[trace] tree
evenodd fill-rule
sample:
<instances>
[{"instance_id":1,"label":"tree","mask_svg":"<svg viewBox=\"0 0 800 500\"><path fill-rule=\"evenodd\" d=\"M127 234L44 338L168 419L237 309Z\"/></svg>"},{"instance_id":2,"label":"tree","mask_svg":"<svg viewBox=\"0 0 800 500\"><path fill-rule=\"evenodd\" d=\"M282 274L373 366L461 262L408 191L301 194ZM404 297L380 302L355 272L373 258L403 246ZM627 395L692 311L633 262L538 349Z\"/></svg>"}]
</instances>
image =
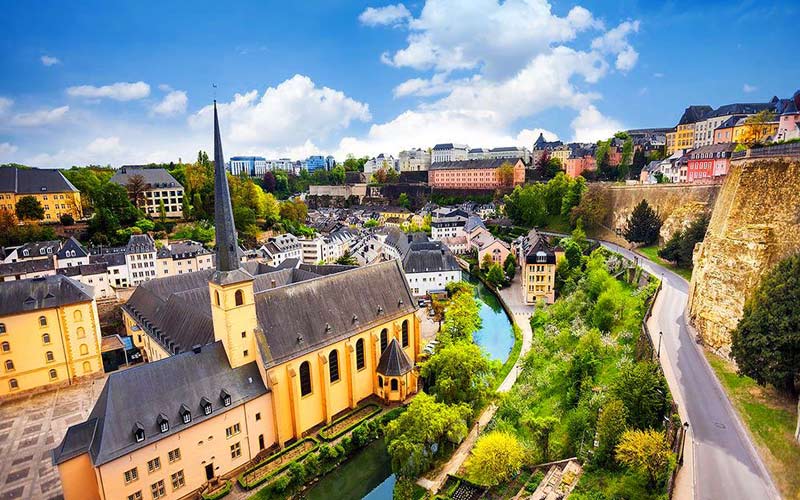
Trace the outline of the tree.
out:
<instances>
[{"instance_id":1,"label":"tree","mask_svg":"<svg viewBox=\"0 0 800 500\"><path fill-rule=\"evenodd\" d=\"M514 187L514 179L515 173L514 166L510 162L506 161L500 165L497 171L498 178L499 182L502 187Z\"/></svg>"},{"instance_id":2,"label":"tree","mask_svg":"<svg viewBox=\"0 0 800 500\"><path fill-rule=\"evenodd\" d=\"M492 367L479 346L466 340L445 345L436 351L421 367L420 374L425 380L430 394L435 396L437 400L449 404L466 403L476 408L480 407L490 393L492 374Z\"/></svg>"},{"instance_id":3,"label":"tree","mask_svg":"<svg viewBox=\"0 0 800 500\"><path fill-rule=\"evenodd\" d=\"M709 217L704 214L697 218L685 229L681 231L676 231L663 247L658 251L658 255L662 258L669 261L674 262L680 267L687 268L691 268L693 264L693 255L696 244L703 241L709 222Z\"/></svg>"},{"instance_id":4,"label":"tree","mask_svg":"<svg viewBox=\"0 0 800 500\"><path fill-rule=\"evenodd\" d=\"M775 113L768 109L766 109L750 116L745 119L745 126L740 137L740 141L748 146L759 145L764 144L767 140L773 127L772 124L776 121Z\"/></svg>"},{"instance_id":5,"label":"tree","mask_svg":"<svg viewBox=\"0 0 800 500\"><path fill-rule=\"evenodd\" d=\"M576 178L571 180L568 188L564 194L561 206L561 215L569 215L574 207L578 206L582 197L586 190L586 181L581 175Z\"/></svg>"},{"instance_id":6,"label":"tree","mask_svg":"<svg viewBox=\"0 0 800 500\"><path fill-rule=\"evenodd\" d=\"M499 288L503 284L505 280L505 276L502 267L496 263L492 263L487 274L487 281L491 284L496 288Z\"/></svg>"},{"instance_id":7,"label":"tree","mask_svg":"<svg viewBox=\"0 0 800 500\"><path fill-rule=\"evenodd\" d=\"M487 486L495 486L507 480L514 474L520 470L523 464L525 456L525 449L516 437L512 434L500 431L492 431L480 437L471 452L470 456L465 464L468 478L475 483Z\"/></svg>"},{"instance_id":8,"label":"tree","mask_svg":"<svg viewBox=\"0 0 800 500\"><path fill-rule=\"evenodd\" d=\"M488 252L486 253L485 253L481 261L480 269L484 271L484 272L488 272L493 263L492 256Z\"/></svg>"},{"instance_id":9,"label":"tree","mask_svg":"<svg viewBox=\"0 0 800 500\"><path fill-rule=\"evenodd\" d=\"M527 411L520 420L520 424L527 428L533 437L537 445L540 455L541 461L548 461L550 456L550 436L559 422L557 418L550 416L536 416Z\"/></svg>"},{"instance_id":10,"label":"tree","mask_svg":"<svg viewBox=\"0 0 800 500\"><path fill-rule=\"evenodd\" d=\"M379 223L377 219L368 219L363 225L364 228L372 228L376 227L380 224Z\"/></svg>"},{"instance_id":11,"label":"tree","mask_svg":"<svg viewBox=\"0 0 800 500\"><path fill-rule=\"evenodd\" d=\"M664 433L653 430L628 430L623 433L616 448L616 458L621 464L645 474L651 487L655 486L670 470L671 463L674 458L666 441Z\"/></svg>"},{"instance_id":12,"label":"tree","mask_svg":"<svg viewBox=\"0 0 800 500\"><path fill-rule=\"evenodd\" d=\"M398 198L398 205L405 208L410 209L411 204L408 195L405 193L401 193Z\"/></svg>"},{"instance_id":13,"label":"tree","mask_svg":"<svg viewBox=\"0 0 800 500\"><path fill-rule=\"evenodd\" d=\"M262 179L262 187L266 193L275 193L277 185L276 175L271 171L267 171L264 175Z\"/></svg>"},{"instance_id":14,"label":"tree","mask_svg":"<svg viewBox=\"0 0 800 500\"><path fill-rule=\"evenodd\" d=\"M597 423L597 440L598 444L593 459L596 464L603 466L609 465L614 456L614 451L623 433L626 429L627 412L623 403L617 399L612 399L602 407Z\"/></svg>"},{"instance_id":15,"label":"tree","mask_svg":"<svg viewBox=\"0 0 800 500\"><path fill-rule=\"evenodd\" d=\"M165 206L164 201L165 200L161 199L159 201L159 219L162 224L166 223L166 210Z\"/></svg>"},{"instance_id":16,"label":"tree","mask_svg":"<svg viewBox=\"0 0 800 500\"><path fill-rule=\"evenodd\" d=\"M351 254L349 250L347 250L336 260L336 264L343 265L353 266L357 266L358 262L355 257Z\"/></svg>"},{"instance_id":17,"label":"tree","mask_svg":"<svg viewBox=\"0 0 800 500\"><path fill-rule=\"evenodd\" d=\"M516 272L516 267L517 263L514 254L509 253L505 260L503 265L504 267L505 273L508 277L509 280L513 280Z\"/></svg>"},{"instance_id":18,"label":"tree","mask_svg":"<svg viewBox=\"0 0 800 500\"><path fill-rule=\"evenodd\" d=\"M126 188L132 204L139 209L143 206L145 199L145 192L147 188L147 184L144 178L141 174L135 174L130 176L126 184Z\"/></svg>"},{"instance_id":19,"label":"tree","mask_svg":"<svg viewBox=\"0 0 800 500\"><path fill-rule=\"evenodd\" d=\"M738 365L739 373L753 378L760 385L770 384L780 391L797 396L800 379L800 311L797 306L800 302L800 254L795 254L783 260L765 274L758 286L752 293L745 303L742 317L732 335L732 343L731 352Z\"/></svg>"},{"instance_id":20,"label":"tree","mask_svg":"<svg viewBox=\"0 0 800 500\"><path fill-rule=\"evenodd\" d=\"M60 217L60 221L63 226L70 226L74 224L75 222L74 217L70 214L64 214Z\"/></svg>"},{"instance_id":21,"label":"tree","mask_svg":"<svg viewBox=\"0 0 800 500\"><path fill-rule=\"evenodd\" d=\"M460 340L471 340L472 334L480 328L481 324L481 319L479 313L479 307L474 298L473 289L469 284L465 283L463 287L454 292L450 292L454 289L448 283L448 290L451 294L451 298L444 313L444 320L439 337L439 340L444 344L448 342L456 342Z\"/></svg>"},{"instance_id":22,"label":"tree","mask_svg":"<svg viewBox=\"0 0 800 500\"><path fill-rule=\"evenodd\" d=\"M16 205L16 215L21 220L40 220L44 219L44 209L41 203L33 196L28 195L20 198Z\"/></svg>"},{"instance_id":23,"label":"tree","mask_svg":"<svg viewBox=\"0 0 800 500\"><path fill-rule=\"evenodd\" d=\"M142 230L142 232L146 232L154 230L155 225L150 219L143 218L136 221L135 226Z\"/></svg>"},{"instance_id":24,"label":"tree","mask_svg":"<svg viewBox=\"0 0 800 500\"><path fill-rule=\"evenodd\" d=\"M296 224L304 223L307 217L307 212L308 210L306 205L301 199L295 199L290 201L284 201L280 203L279 213L281 218L287 219Z\"/></svg>"},{"instance_id":25,"label":"tree","mask_svg":"<svg viewBox=\"0 0 800 500\"><path fill-rule=\"evenodd\" d=\"M610 212L611 200L608 190L596 184L591 184L581 198L579 204L571 209L570 218L571 223L575 226L580 221L585 229L589 230L593 230L602 226L603 222Z\"/></svg>"},{"instance_id":26,"label":"tree","mask_svg":"<svg viewBox=\"0 0 800 500\"><path fill-rule=\"evenodd\" d=\"M660 228L661 228L662 222L657 213L650 206L644 198L634 209L629 217L623 234L626 240L632 243L639 243L645 245L649 245L658 241Z\"/></svg>"},{"instance_id":27,"label":"tree","mask_svg":"<svg viewBox=\"0 0 800 500\"><path fill-rule=\"evenodd\" d=\"M669 409L668 390L664 379L655 363L645 361L626 365L621 368L619 375L612 386L611 391L612 395L621 401L625 407L628 416L627 422L630 427L637 429L655 428L660 426L663 418Z\"/></svg>"}]
</instances>

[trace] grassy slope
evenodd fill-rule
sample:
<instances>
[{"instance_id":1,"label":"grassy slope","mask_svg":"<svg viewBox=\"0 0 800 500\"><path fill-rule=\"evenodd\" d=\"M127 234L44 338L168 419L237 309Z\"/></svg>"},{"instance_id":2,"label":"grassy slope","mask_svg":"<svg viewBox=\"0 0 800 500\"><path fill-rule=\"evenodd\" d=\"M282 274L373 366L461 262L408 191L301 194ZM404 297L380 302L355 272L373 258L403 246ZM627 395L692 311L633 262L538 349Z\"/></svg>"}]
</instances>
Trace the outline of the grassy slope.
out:
<instances>
[{"instance_id":1,"label":"grassy slope","mask_svg":"<svg viewBox=\"0 0 800 500\"><path fill-rule=\"evenodd\" d=\"M635 250L640 253L652 261L669 269L678 274L688 281L691 281L692 270L678 267L662 259L658 255L658 246L650 246L646 247L640 247Z\"/></svg>"},{"instance_id":2,"label":"grassy slope","mask_svg":"<svg viewBox=\"0 0 800 500\"><path fill-rule=\"evenodd\" d=\"M800 498L800 445L793 438L796 422L796 403L779 394L772 389L759 386L751 378L738 376L733 365L727 361L707 351L706 357L752 436L784 498Z\"/></svg>"}]
</instances>

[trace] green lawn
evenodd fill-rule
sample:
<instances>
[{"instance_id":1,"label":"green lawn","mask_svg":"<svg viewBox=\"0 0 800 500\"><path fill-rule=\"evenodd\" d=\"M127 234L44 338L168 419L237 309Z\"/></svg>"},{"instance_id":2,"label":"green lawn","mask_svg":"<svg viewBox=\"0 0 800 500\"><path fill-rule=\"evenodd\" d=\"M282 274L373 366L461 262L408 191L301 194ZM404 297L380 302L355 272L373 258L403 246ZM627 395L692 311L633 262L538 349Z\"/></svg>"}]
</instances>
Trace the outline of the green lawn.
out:
<instances>
[{"instance_id":1,"label":"green lawn","mask_svg":"<svg viewBox=\"0 0 800 500\"><path fill-rule=\"evenodd\" d=\"M800 498L800 456L800 445L793 439L796 423L796 403L779 394L771 388L758 386L753 379L737 375L732 364L714 354L706 352L706 357L751 434L755 439L758 448L784 498Z\"/></svg>"},{"instance_id":2,"label":"green lawn","mask_svg":"<svg viewBox=\"0 0 800 500\"><path fill-rule=\"evenodd\" d=\"M649 246L645 247L636 248L636 251L656 263L661 265L678 274L688 281L691 281L692 270L679 267L664 260L658 256L658 252L659 248L656 246Z\"/></svg>"}]
</instances>

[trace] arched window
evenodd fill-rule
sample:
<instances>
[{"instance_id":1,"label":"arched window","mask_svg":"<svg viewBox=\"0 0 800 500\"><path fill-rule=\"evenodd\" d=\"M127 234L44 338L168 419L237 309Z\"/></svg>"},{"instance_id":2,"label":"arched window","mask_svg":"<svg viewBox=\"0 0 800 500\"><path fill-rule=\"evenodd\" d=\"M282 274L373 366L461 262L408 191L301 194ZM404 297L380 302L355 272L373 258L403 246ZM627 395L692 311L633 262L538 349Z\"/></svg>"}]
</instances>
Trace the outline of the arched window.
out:
<instances>
[{"instance_id":1,"label":"arched window","mask_svg":"<svg viewBox=\"0 0 800 500\"><path fill-rule=\"evenodd\" d=\"M83 355L87 355L89 352L88 346L85 344L81 344L79 348L80 354Z\"/></svg>"},{"instance_id":2,"label":"arched window","mask_svg":"<svg viewBox=\"0 0 800 500\"><path fill-rule=\"evenodd\" d=\"M329 366L330 382L334 382L339 380L338 351L335 349L330 352L329 357Z\"/></svg>"},{"instance_id":3,"label":"arched window","mask_svg":"<svg viewBox=\"0 0 800 500\"><path fill-rule=\"evenodd\" d=\"M47 320L45 316L40 316L39 319L39 323L41 327L47 326Z\"/></svg>"},{"instance_id":4,"label":"arched window","mask_svg":"<svg viewBox=\"0 0 800 500\"><path fill-rule=\"evenodd\" d=\"M83 373L86 374L90 373L92 371L91 368L91 364L89 361L85 361L84 363L83 361Z\"/></svg>"},{"instance_id":5,"label":"arched window","mask_svg":"<svg viewBox=\"0 0 800 500\"><path fill-rule=\"evenodd\" d=\"M51 351L47 351L46 354L46 361L49 362L53 362L54 360L54 353Z\"/></svg>"},{"instance_id":6,"label":"arched window","mask_svg":"<svg viewBox=\"0 0 800 500\"><path fill-rule=\"evenodd\" d=\"M383 377L379 375L378 378L378 386L382 388L384 383L383 378Z\"/></svg>"},{"instance_id":7,"label":"arched window","mask_svg":"<svg viewBox=\"0 0 800 500\"><path fill-rule=\"evenodd\" d=\"M58 375L57 376L57 372L55 369L51 369L50 371L49 369L49 376L51 380L54 379L56 379Z\"/></svg>"},{"instance_id":8,"label":"arched window","mask_svg":"<svg viewBox=\"0 0 800 500\"><path fill-rule=\"evenodd\" d=\"M0 323L0 334L6 333L6 327L4 323Z\"/></svg>"},{"instance_id":9,"label":"arched window","mask_svg":"<svg viewBox=\"0 0 800 500\"><path fill-rule=\"evenodd\" d=\"M385 350L388 345L388 330L385 328L381 331L380 336L380 349L382 353Z\"/></svg>"},{"instance_id":10,"label":"arched window","mask_svg":"<svg viewBox=\"0 0 800 500\"><path fill-rule=\"evenodd\" d=\"M75 310L73 314L75 322L76 321L82 321L82 312L79 310Z\"/></svg>"},{"instance_id":11,"label":"arched window","mask_svg":"<svg viewBox=\"0 0 800 500\"><path fill-rule=\"evenodd\" d=\"M390 387L391 391L397 391L398 389L398 380L396 379L391 379L390 382Z\"/></svg>"},{"instance_id":12,"label":"arched window","mask_svg":"<svg viewBox=\"0 0 800 500\"><path fill-rule=\"evenodd\" d=\"M239 306L244 304L244 294L242 290L237 290L235 293L235 306Z\"/></svg>"},{"instance_id":13,"label":"arched window","mask_svg":"<svg viewBox=\"0 0 800 500\"><path fill-rule=\"evenodd\" d=\"M404 320L402 323L401 330L402 334L401 337L402 343L402 347L404 348L408 347L409 343L409 337L408 320Z\"/></svg>"},{"instance_id":14,"label":"arched window","mask_svg":"<svg viewBox=\"0 0 800 500\"><path fill-rule=\"evenodd\" d=\"M18 380L13 378L9 380L9 388L12 390L14 390L18 388Z\"/></svg>"},{"instance_id":15,"label":"arched window","mask_svg":"<svg viewBox=\"0 0 800 500\"><path fill-rule=\"evenodd\" d=\"M358 370L362 370L365 366L364 339L358 339L356 343L356 365Z\"/></svg>"},{"instance_id":16,"label":"arched window","mask_svg":"<svg viewBox=\"0 0 800 500\"><path fill-rule=\"evenodd\" d=\"M44 333L42 336L42 340L43 344L50 344L51 341L49 333Z\"/></svg>"},{"instance_id":17,"label":"arched window","mask_svg":"<svg viewBox=\"0 0 800 500\"><path fill-rule=\"evenodd\" d=\"M215 301L217 306L220 306L220 295L218 291L215 291Z\"/></svg>"},{"instance_id":18,"label":"arched window","mask_svg":"<svg viewBox=\"0 0 800 500\"><path fill-rule=\"evenodd\" d=\"M5 367L6 371L13 371L14 369L14 364L12 360L6 360L5 363Z\"/></svg>"},{"instance_id":19,"label":"arched window","mask_svg":"<svg viewBox=\"0 0 800 500\"><path fill-rule=\"evenodd\" d=\"M3 341L1 345L0 343L0 347L1 347L3 352L9 352L10 350L10 346L9 342L5 341Z\"/></svg>"},{"instance_id":20,"label":"arched window","mask_svg":"<svg viewBox=\"0 0 800 500\"><path fill-rule=\"evenodd\" d=\"M84 338L85 338L86 334L85 333L85 329L82 327L78 327L76 332L77 334L77 338L81 339Z\"/></svg>"},{"instance_id":21,"label":"arched window","mask_svg":"<svg viewBox=\"0 0 800 500\"><path fill-rule=\"evenodd\" d=\"M301 363L299 370L300 380L300 384L301 396L305 396L312 393L312 388L310 368L310 364L307 360Z\"/></svg>"}]
</instances>

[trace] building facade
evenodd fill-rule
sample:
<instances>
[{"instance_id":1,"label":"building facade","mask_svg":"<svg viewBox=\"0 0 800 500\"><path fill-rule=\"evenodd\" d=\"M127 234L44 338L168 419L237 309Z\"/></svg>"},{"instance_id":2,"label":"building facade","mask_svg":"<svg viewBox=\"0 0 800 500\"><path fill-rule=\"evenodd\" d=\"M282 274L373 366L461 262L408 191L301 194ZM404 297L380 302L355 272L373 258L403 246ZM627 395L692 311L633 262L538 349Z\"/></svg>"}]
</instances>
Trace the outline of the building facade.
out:
<instances>
[{"instance_id":1,"label":"building facade","mask_svg":"<svg viewBox=\"0 0 800 500\"><path fill-rule=\"evenodd\" d=\"M441 144L437 144L432 148L431 155L431 163L447 162L452 161L461 161L469 159L469 146L465 144L445 143Z\"/></svg>"},{"instance_id":2,"label":"building facade","mask_svg":"<svg viewBox=\"0 0 800 500\"><path fill-rule=\"evenodd\" d=\"M267 172L267 162L264 157L256 156L235 156L230 158L229 163L229 170L232 175L245 175L251 177L261 177Z\"/></svg>"},{"instance_id":3,"label":"building facade","mask_svg":"<svg viewBox=\"0 0 800 500\"><path fill-rule=\"evenodd\" d=\"M110 181L129 189L132 178L141 180L144 185L141 199L137 201L139 208L145 211L150 217L157 218L163 215L169 218L183 218L183 205L184 187L163 168L149 168L145 166L127 165L119 168Z\"/></svg>"},{"instance_id":4,"label":"building facade","mask_svg":"<svg viewBox=\"0 0 800 500\"><path fill-rule=\"evenodd\" d=\"M17 202L23 197L32 196L40 203L44 210L44 222L57 222L62 215L70 215L76 220L83 219L82 203L80 192L58 170L33 168L27 169L21 169L14 167L2 167L0 171L0 209L15 213Z\"/></svg>"},{"instance_id":5,"label":"building facade","mask_svg":"<svg viewBox=\"0 0 800 500\"><path fill-rule=\"evenodd\" d=\"M720 178L728 174L730 165L731 155L735 147L734 143L722 143L697 148L688 153L686 182L694 182L701 179Z\"/></svg>"},{"instance_id":6,"label":"building facade","mask_svg":"<svg viewBox=\"0 0 800 500\"><path fill-rule=\"evenodd\" d=\"M478 160L446 161L432 164L428 173L428 183L432 188L441 189L459 189L492 190L500 188L510 188L525 183L525 166L520 158L514 162L504 159L491 159L489 160ZM512 165L513 173L509 179L503 179L500 168L506 164Z\"/></svg>"},{"instance_id":7,"label":"building facade","mask_svg":"<svg viewBox=\"0 0 800 500\"><path fill-rule=\"evenodd\" d=\"M429 151L418 148L414 149L401 151L398 158L399 166L401 172L426 171L428 170L431 164L431 152Z\"/></svg>"},{"instance_id":8,"label":"building facade","mask_svg":"<svg viewBox=\"0 0 800 500\"><path fill-rule=\"evenodd\" d=\"M526 304L534 304L540 300L544 300L547 304L552 304L555 300L555 273L559 260L563 257L563 253L558 249L554 249L549 246L543 236L534 229L525 236L519 237L513 244L513 250L521 269L521 275L520 280Z\"/></svg>"}]
</instances>

